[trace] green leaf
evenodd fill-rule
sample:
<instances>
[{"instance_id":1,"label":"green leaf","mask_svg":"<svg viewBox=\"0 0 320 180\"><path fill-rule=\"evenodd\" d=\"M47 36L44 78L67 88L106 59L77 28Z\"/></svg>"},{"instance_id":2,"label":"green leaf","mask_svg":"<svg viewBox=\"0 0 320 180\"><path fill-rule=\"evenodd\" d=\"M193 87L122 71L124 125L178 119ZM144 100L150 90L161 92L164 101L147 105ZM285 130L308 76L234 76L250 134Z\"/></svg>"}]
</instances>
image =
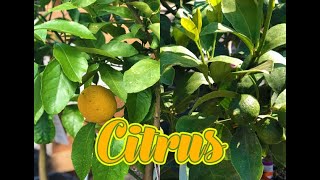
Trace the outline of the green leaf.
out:
<instances>
[{"instance_id":1,"label":"green leaf","mask_svg":"<svg viewBox=\"0 0 320 180\"><path fill-rule=\"evenodd\" d=\"M106 12L107 14L111 14L110 13L118 15L124 18L133 19L134 19L132 14L130 10L126 7L110 6L101 5L97 7L96 6L96 11L101 12ZM104 14L99 14L102 15Z\"/></svg>"},{"instance_id":2,"label":"green leaf","mask_svg":"<svg viewBox=\"0 0 320 180\"><path fill-rule=\"evenodd\" d=\"M242 61L239 59L227 56L221 55L222 56L217 56L210 60L209 62L213 62L210 65L210 72L211 76L215 83L219 83L229 81L234 77L231 72L233 71L242 64Z\"/></svg>"},{"instance_id":3,"label":"green leaf","mask_svg":"<svg viewBox=\"0 0 320 180\"><path fill-rule=\"evenodd\" d=\"M240 38L246 45L249 49L249 50L253 51L254 46L251 40L245 35L235 31L229 27L226 26L220 23L214 22L211 23L204 27L200 35L203 36L210 34L217 33L226 33L228 32L233 34Z\"/></svg>"},{"instance_id":4,"label":"green leaf","mask_svg":"<svg viewBox=\"0 0 320 180\"><path fill-rule=\"evenodd\" d=\"M46 38L47 34L47 30L45 29L37 29L39 30L34 30L34 37L41 41L45 43Z\"/></svg>"},{"instance_id":5,"label":"green leaf","mask_svg":"<svg viewBox=\"0 0 320 180\"><path fill-rule=\"evenodd\" d=\"M183 18L181 19L181 23L182 27L187 31L185 32L187 36L191 39L196 42L199 40L199 35L200 33L197 27L191 19L187 18Z\"/></svg>"},{"instance_id":6,"label":"green leaf","mask_svg":"<svg viewBox=\"0 0 320 180\"><path fill-rule=\"evenodd\" d=\"M197 55L195 55L188 49L186 47L173 45L168 45L170 46L165 46L160 48L160 53L165 52L169 52L181 54L187 55L194 59L199 59L195 56Z\"/></svg>"},{"instance_id":7,"label":"green leaf","mask_svg":"<svg viewBox=\"0 0 320 180\"><path fill-rule=\"evenodd\" d=\"M259 72L268 74L272 71L274 63L272 60L268 60L261 63L261 64L248 70L245 70L233 72L235 74L246 74L255 73L259 73Z\"/></svg>"},{"instance_id":8,"label":"green leaf","mask_svg":"<svg viewBox=\"0 0 320 180\"><path fill-rule=\"evenodd\" d=\"M259 58L257 63L259 64L268 60L272 60L274 63L278 63L286 65L286 59L279 53L275 51L271 50L265 53L261 56Z\"/></svg>"},{"instance_id":9,"label":"green leaf","mask_svg":"<svg viewBox=\"0 0 320 180\"><path fill-rule=\"evenodd\" d=\"M282 142L278 144L274 144L270 146L271 150L272 153L275 159L284 166L286 167L286 141L282 141Z\"/></svg>"},{"instance_id":10,"label":"green leaf","mask_svg":"<svg viewBox=\"0 0 320 180\"><path fill-rule=\"evenodd\" d=\"M257 180L261 178L263 171L262 158L261 160L262 154L262 149L258 139L255 133L248 128L250 127L244 127L240 126L242 127L238 127L230 142L231 160L234 167L239 174L242 180L243 179Z\"/></svg>"},{"instance_id":11,"label":"green leaf","mask_svg":"<svg viewBox=\"0 0 320 180\"><path fill-rule=\"evenodd\" d=\"M272 70L270 74L264 74L266 80L269 85L273 90L274 91L278 93L282 92L285 89L286 85L286 65L278 63L276 63L275 62L273 72Z\"/></svg>"},{"instance_id":12,"label":"green leaf","mask_svg":"<svg viewBox=\"0 0 320 180\"><path fill-rule=\"evenodd\" d=\"M56 11L61 11L73 9L79 8L78 7L70 2L65 2L67 3L64 3L54 7L54 8L49 9L47 12L50 13Z\"/></svg>"},{"instance_id":13,"label":"green leaf","mask_svg":"<svg viewBox=\"0 0 320 180\"><path fill-rule=\"evenodd\" d=\"M102 64L99 69L102 81L107 84L112 92L121 99L125 102L126 102L127 98L127 93L124 87L123 76L123 75L121 72L114 69L108 65L106 64Z\"/></svg>"},{"instance_id":14,"label":"green leaf","mask_svg":"<svg viewBox=\"0 0 320 180\"><path fill-rule=\"evenodd\" d=\"M34 124L36 124L39 119L42 115L44 111L41 99L41 75L39 74L35 77L34 82Z\"/></svg>"},{"instance_id":15,"label":"green leaf","mask_svg":"<svg viewBox=\"0 0 320 180\"><path fill-rule=\"evenodd\" d=\"M272 108L274 110L278 110L283 107L286 106L286 89L284 89L279 95L276 100Z\"/></svg>"},{"instance_id":16,"label":"green leaf","mask_svg":"<svg viewBox=\"0 0 320 180\"><path fill-rule=\"evenodd\" d=\"M97 1L95 0L71 0L72 4L78 7L86 7L94 3L95 2Z\"/></svg>"},{"instance_id":17,"label":"green leaf","mask_svg":"<svg viewBox=\"0 0 320 180\"><path fill-rule=\"evenodd\" d=\"M140 11L145 14L145 15L148 19L153 13L152 9L151 9L147 3L139 1L136 1L132 2L126 3L132 5L138 9Z\"/></svg>"},{"instance_id":18,"label":"green leaf","mask_svg":"<svg viewBox=\"0 0 320 180\"><path fill-rule=\"evenodd\" d=\"M84 85L85 88L91 85L92 82L95 74L97 73L99 66L99 64L95 63L97 64L92 64L88 67L87 72L82 78L82 83L83 81Z\"/></svg>"},{"instance_id":19,"label":"green leaf","mask_svg":"<svg viewBox=\"0 0 320 180\"><path fill-rule=\"evenodd\" d=\"M87 39L91 39L95 40L96 39L89 29L83 25L76 22L64 20L56 19L54 20L52 20L39 25L34 26L34 30L44 29L61 32L68 33L72 34L73 35L81 37L79 38Z\"/></svg>"},{"instance_id":20,"label":"green leaf","mask_svg":"<svg viewBox=\"0 0 320 180\"><path fill-rule=\"evenodd\" d=\"M102 22L100 23L90 23L89 26L89 30L94 34L95 34L104 26L111 23L103 22Z\"/></svg>"},{"instance_id":21,"label":"green leaf","mask_svg":"<svg viewBox=\"0 0 320 180\"><path fill-rule=\"evenodd\" d=\"M71 106L67 106L63 111L61 118L63 126L69 134L74 138L83 125L84 121L84 119L79 110L78 109L77 105L69 105Z\"/></svg>"},{"instance_id":22,"label":"green leaf","mask_svg":"<svg viewBox=\"0 0 320 180\"><path fill-rule=\"evenodd\" d=\"M124 163L126 162L120 162L119 164L111 166L107 166L100 163L95 155L94 156L92 160L92 171L94 179L95 180L108 180L125 179L125 177L128 173L129 167L130 166ZM111 147L110 152L111 150L111 156L115 156L119 154L121 151L124 145L124 141L123 140L119 140L113 139L112 144L111 142Z\"/></svg>"},{"instance_id":23,"label":"green leaf","mask_svg":"<svg viewBox=\"0 0 320 180\"><path fill-rule=\"evenodd\" d=\"M178 65L184 67L200 67L198 66L202 63L200 61L190 57L190 56L183 54L179 53L167 52L164 52L160 53L160 60L161 58L160 65L161 65L160 68L161 74L168 68Z\"/></svg>"},{"instance_id":24,"label":"green leaf","mask_svg":"<svg viewBox=\"0 0 320 180\"><path fill-rule=\"evenodd\" d=\"M174 80L175 75L175 71L173 67L169 67L171 68L166 69L163 73L160 78L160 82L167 85L172 85Z\"/></svg>"},{"instance_id":25,"label":"green leaf","mask_svg":"<svg viewBox=\"0 0 320 180\"><path fill-rule=\"evenodd\" d=\"M224 160L219 163L214 165L206 165L202 163L198 165L188 165L189 169L189 179L192 180L200 180L198 179L205 180L240 180L239 174L236 171L230 161L229 161Z\"/></svg>"},{"instance_id":26,"label":"green leaf","mask_svg":"<svg viewBox=\"0 0 320 180\"><path fill-rule=\"evenodd\" d=\"M38 75L39 71L39 65L38 64L34 62L34 78Z\"/></svg>"},{"instance_id":27,"label":"green leaf","mask_svg":"<svg viewBox=\"0 0 320 180\"><path fill-rule=\"evenodd\" d=\"M207 0L210 4L211 5L214 7L220 4L222 0Z\"/></svg>"},{"instance_id":28,"label":"green leaf","mask_svg":"<svg viewBox=\"0 0 320 180\"><path fill-rule=\"evenodd\" d=\"M64 73L71 81L76 82L82 82L82 76L86 73L88 66L87 58L88 56L86 53L82 52L75 48L62 43L55 43L53 47L53 55L57 60L60 64L62 68Z\"/></svg>"},{"instance_id":29,"label":"green leaf","mask_svg":"<svg viewBox=\"0 0 320 180\"><path fill-rule=\"evenodd\" d=\"M262 48L261 54L263 54L268 51L275 48L286 44L286 23L281 23L283 24L279 24L272 27L268 30L266 35L265 42Z\"/></svg>"},{"instance_id":30,"label":"green leaf","mask_svg":"<svg viewBox=\"0 0 320 180\"><path fill-rule=\"evenodd\" d=\"M108 53L108 51L100 49L95 48L91 48L85 47L75 46L75 48L81 51L91 54L95 54L104 56L108 57L115 58L114 56Z\"/></svg>"},{"instance_id":31,"label":"green leaf","mask_svg":"<svg viewBox=\"0 0 320 180\"><path fill-rule=\"evenodd\" d=\"M52 60L46 67L43 73L42 80L42 82L41 97L44 108L45 111L50 114L57 114L61 112L67 104L74 94L74 93L76 89L76 83L75 83L71 81L63 74L62 69L59 64L57 60Z\"/></svg>"},{"instance_id":32,"label":"green leaf","mask_svg":"<svg viewBox=\"0 0 320 180\"><path fill-rule=\"evenodd\" d=\"M191 114L198 106L207 101L211 99L222 97L226 97L233 98L237 96L238 94L235 92L223 90L218 90L220 91L214 91L207 94L206 94L198 99L195 103L191 110L190 109L189 114Z\"/></svg>"},{"instance_id":33,"label":"green leaf","mask_svg":"<svg viewBox=\"0 0 320 180\"><path fill-rule=\"evenodd\" d=\"M197 8L195 14L193 14L192 20L196 26L198 30L199 34L201 32L202 24L202 17L201 13L200 8Z\"/></svg>"},{"instance_id":34,"label":"green leaf","mask_svg":"<svg viewBox=\"0 0 320 180\"><path fill-rule=\"evenodd\" d=\"M103 50L107 51L107 53L114 57L120 56L123 57L129 57L138 54L138 51L131 45L123 42L117 41L112 41L107 44L102 45L101 48Z\"/></svg>"},{"instance_id":35,"label":"green leaf","mask_svg":"<svg viewBox=\"0 0 320 180\"><path fill-rule=\"evenodd\" d=\"M34 126L34 142L38 144L48 144L52 142L55 136L55 127L52 120L48 118L48 114L47 113L43 113L39 120L37 122Z\"/></svg>"},{"instance_id":36,"label":"green leaf","mask_svg":"<svg viewBox=\"0 0 320 180\"><path fill-rule=\"evenodd\" d=\"M150 88L149 88L145 90L137 93L132 93L128 94L127 102L126 105L128 113L128 121L131 123L138 123L142 122L147 114L148 114L150 106L151 106L152 94Z\"/></svg>"},{"instance_id":37,"label":"green leaf","mask_svg":"<svg viewBox=\"0 0 320 180\"><path fill-rule=\"evenodd\" d=\"M183 116L178 119L175 127L177 132L190 132L188 133L197 132L201 132L207 128L212 127L213 127L214 122L216 121L218 117L217 116L213 116L203 117L199 115L192 116L186 115L184 116Z\"/></svg>"},{"instance_id":38,"label":"green leaf","mask_svg":"<svg viewBox=\"0 0 320 180\"><path fill-rule=\"evenodd\" d=\"M145 59L141 60L135 64L128 70L124 73L124 75L123 79L125 88L128 94L129 93L135 93L144 90L149 87L155 84L160 78L160 62L155 60L149 59Z\"/></svg>"},{"instance_id":39,"label":"green leaf","mask_svg":"<svg viewBox=\"0 0 320 180\"><path fill-rule=\"evenodd\" d=\"M78 132L74 140L72 147L72 152L71 157L73 165L75 169L76 173L80 179L85 179L85 178L89 172L92 164L92 160L94 149L95 128L95 123L88 123L88 124L82 127Z\"/></svg>"},{"instance_id":40,"label":"green leaf","mask_svg":"<svg viewBox=\"0 0 320 180\"><path fill-rule=\"evenodd\" d=\"M156 35L159 40L160 40L160 23L155 23L150 25L149 24L149 29Z\"/></svg>"},{"instance_id":41,"label":"green leaf","mask_svg":"<svg viewBox=\"0 0 320 180\"><path fill-rule=\"evenodd\" d=\"M218 123L216 122L214 126L214 127L217 131L217 136L221 141L225 143L230 144L232 137L232 135L229 129L223 124L222 123ZM226 151L226 155L224 159L225 160L230 160L231 158L231 153L229 147Z\"/></svg>"},{"instance_id":42,"label":"green leaf","mask_svg":"<svg viewBox=\"0 0 320 180\"><path fill-rule=\"evenodd\" d=\"M177 82L177 86L175 90L174 94L178 96L184 97L193 93L203 84L208 85L208 83L205 78L203 74L199 72L192 72L194 73L189 73L183 77Z\"/></svg>"},{"instance_id":43,"label":"green leaf","mask_svg":"<svg viewBox=\"0 0 320 180\"><path fill-rule=\"evenodd\" d=\"M227 20L231 23L234 29L238 32L243 34L249 38L255 44L259 41L261 24L262 24L263 14L263 1L261 0L256 1L254 0L223 0L222 3L222 11Z\"/></svg>"}]
</instances>

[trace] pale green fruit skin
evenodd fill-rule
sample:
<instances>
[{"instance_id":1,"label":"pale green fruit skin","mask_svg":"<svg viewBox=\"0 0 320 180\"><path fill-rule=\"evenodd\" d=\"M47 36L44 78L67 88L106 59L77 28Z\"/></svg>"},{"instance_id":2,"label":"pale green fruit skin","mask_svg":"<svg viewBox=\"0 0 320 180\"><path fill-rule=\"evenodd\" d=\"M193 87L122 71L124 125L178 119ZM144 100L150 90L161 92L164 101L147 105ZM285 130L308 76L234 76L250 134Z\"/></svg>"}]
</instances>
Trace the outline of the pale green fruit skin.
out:
<instances>
[{"instance_id":1,"label":"pale green fruit skin","mask_svg":"<svg viewBox=\"0 0 320 180\"><path fill-rule=\"evenodd\" d=\"M236 98L234 98L231 102L229 107L229 111L228 111L231 118L234 122L240 125L247 125L255 120L258 116L260 112L260 105L256 98L255 99L252 95L246 94L241 94L240 97Z\"/></svg>"}]
</instances>

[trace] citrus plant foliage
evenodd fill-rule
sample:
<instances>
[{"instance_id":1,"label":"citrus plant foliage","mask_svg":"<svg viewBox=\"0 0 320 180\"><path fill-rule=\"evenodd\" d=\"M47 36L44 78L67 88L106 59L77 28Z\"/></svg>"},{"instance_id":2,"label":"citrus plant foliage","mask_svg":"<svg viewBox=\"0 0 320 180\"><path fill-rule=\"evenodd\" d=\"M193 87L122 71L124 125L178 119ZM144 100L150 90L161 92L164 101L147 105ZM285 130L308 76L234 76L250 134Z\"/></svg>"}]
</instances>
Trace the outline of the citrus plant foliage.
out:
<instances>
[{"instance_id":1,"label":"citrus plant foliage","mask_svg":"<svg viewBox=\"0 0 320 180\"><path fill-rule=\"evenodd\" d=\"M78 177L83 180L91 170L95 179L123 179L129 170L129 166L123 163L112 166L104 166L96 158L94 152L94 141L101 124L92 122L86 122L77 105L80 90L101 81L105 83L113 94L124 102L124 116L130 123L153 124L159 84L161 88L161 125L165 133L182 132L201 132L207 128L212 127L218 129L218 137L229 145L225 159L216 165L208 166L202 163L198 165L185 164L189 167L188 179L241 179L260 180L263 171L262 158L270 154L278 167L286 167L286 20L285 16L286 6L285 0L204 0L187 1L169 0L122 1L118 0L66 0L45 12L39 13L38 9L48 4L49 0L39 0L40 4L35 4L34 23L34 143L45 144L53 141L55 131L52 116L58 114L66 131L75 138L73 143L72 160ZM161 179L179 179L179 165L174 162L174 155L170 152L166 163L161 168ZM122 148L124 141L113 140L111 154L116 155ZM51 19L51 12L60 12L64 14L59 18ZM48 64L43 63L43 55L51 56ZM110 41L105 39L105 33L113 37ZM136 164L143 173L144 169L141 164ZM164 7L160 15L160 3ZM133 39L134 43L127 43Z\"/></svg>"},{"instance_id":2,"label":"citrus plant foliage","mask_svg":"<svg viewBox=\"0 0 320 180\"><path fill-rule=\"evenodd\" d=\"M52 142L55 136L55 127L52 120L53 115L59 115L63 126L68 134L75 138L72 149L72 161L79 179L84 179L91 170L95 179L123 179L128 174L129 166L123 163L112 166L102 165L94 155L94 144L97 132L103 123L114 115L115 111L125 109L125 118L130 122L153 124L155 84L159 86L160 74L159 48L160 36L160 1L156 0L140 1L98 0L67 0L60 3L51 2L54 6L47 11L40 12L41 8L50 3L48 0L40 0L34 6L34 112L34 143L45 144ZM116 155L122 149L123 141L117 140L112 143L111 155ZM117 108L114 96L118 97L126 106ZM43 62L43 55L51 56L48 64ZM103 82L109 90L95 85L99 82ZM110 117L103 119L106 112ZM58 17L52 18L54 12ZM144 168L140 165L140 172ZM105 37L112 37L111 40Z\"/></svg>"},{"instance_id":3,"label":"citrus plant foliage","mask_svg":"<svg viewBox=\"0 0 320 180\"><path fill-rule=\"evenodd\" d=\"M160 46L161 82L163 86L161 110L161 118L170 123L170 132L181 131L192 132L196 131L200 132L209 127L217 128L219 137L230 145L225 160L216 165L208 166L204 164L196 165L189 165L189 179L244 179L257 180L261 178L263 171L262 158L267 155L271 155L275 164L279 167L286 167L285 151L286 145L285 137L286 123L286 26L285 10L286 1L240 0L210 0L180 1L172 0L170 1L160 1L168 11L161 13L161 33ZM162 169L172 168L172 163L168 165ZM163 179L171 176L162 175Z\"/></svg>"}]
</instances>

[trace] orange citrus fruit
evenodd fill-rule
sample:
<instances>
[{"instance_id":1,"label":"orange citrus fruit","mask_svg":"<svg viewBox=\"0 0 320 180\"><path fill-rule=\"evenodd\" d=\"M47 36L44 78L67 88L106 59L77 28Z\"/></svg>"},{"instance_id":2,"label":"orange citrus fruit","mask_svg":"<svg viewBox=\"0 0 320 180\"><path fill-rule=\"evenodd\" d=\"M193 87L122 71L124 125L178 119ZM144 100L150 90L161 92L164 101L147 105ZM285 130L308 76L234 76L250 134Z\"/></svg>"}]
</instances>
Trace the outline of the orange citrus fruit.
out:
<instances>
[{"instance_id":1,"label":"orange citrus fruit","mask_svg":"<svg viewBox=\"0 0 320 180\"><path fill-rule=\"evenodd\" d=\"M83 90L80 94L78 98L78 107L80 112L86 119L86 121L100 124L109 120L113 117L115 113L117 108L117 104L114 96L112 92L109 90L101 86L97 85L91 85Z\"/></svg>"}]
</instances>

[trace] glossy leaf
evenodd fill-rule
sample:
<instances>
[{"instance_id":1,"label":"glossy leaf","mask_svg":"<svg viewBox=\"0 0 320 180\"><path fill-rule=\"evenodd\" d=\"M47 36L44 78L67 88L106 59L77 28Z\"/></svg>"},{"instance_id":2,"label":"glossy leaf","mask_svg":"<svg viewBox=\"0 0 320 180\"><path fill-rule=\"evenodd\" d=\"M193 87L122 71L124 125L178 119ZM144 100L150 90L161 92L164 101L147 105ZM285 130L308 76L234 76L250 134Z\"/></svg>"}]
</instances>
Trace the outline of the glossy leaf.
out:
<instances>
[{"instance_id":1,"label":"glossy leaf","mask_svg":"<svg viewBox=\"0 0 320 180\"><path fill-rule=\"evenodd\" d=\"M117 41L112 41L108 43L101 46L101 49L106 51L109 54L114 57L120 56L123 57L129 57L138 54L138 51L131 45L123 42Z\"/></svg>"},{"instance_id":2,"label":"glossy leaf","mask_svg":"<svg viewBox=\"0 0 320 180\"><path fill-rule=\"evenodd\" d=\"M167 85L172 85L174 80L175 75L175 71L174 68L170 67L171 68L166 69L163 73L160 78L160 82Z\"/></svg>"},{"instance_id":3,"label":"glossy leaf","mask_svg":"<svg viewBox=\"0 0 320 180\"><path fill-rule=\"evenodd\" d=\"M125 177L128 173L129 167L130 166L124 163L125 162L120 162L119 164L111 166L107 166L100 163L97 158L95 154L92 160L92 172L94 179L95 180L100 180L125 179ZM110 151L111 151L111 156L113 156L113 157L119 154L122 149L124 145L124 144L123 140L119 140L113 139Z\"/></svg>"},{"instance_id":4,"label":"glossy leaf","mask_svg":"<svg viewBox=\"0 0 320 180\"><path fill-rule=\"evenodd\" d=\"M169 45L171 46L165 46L160 48L160 53L165 52L179 53L182 54L187 55L195 59L198 59L192 52L185 47L181 46Z\"/></svg>"},{"instance_id":5,"label":"glossy leaf","mask_svg":"<svg viewBox=\"0 0 320 180\"><path fill-rule=\"evenodd\" d=\"M108 53L108 51L101 49L95 48L83 47L78 46L74 47L81 51L84 52L91 54L95 54L104 56L114 58L114 56Z\"/></svg>"},{"instance_id":6,"label":"glossy leaf","mask_svg":"<svg viewBox=\"0 0 320 180\"><path fill-rule=\"evenodd\" d=\"M161 62L160 60L161 68L161 74L168 68L178 65L184 67L198 67L201 63L200 61L190 57L190 56L184 54L178 53L166 52L162 52L160 55Z\"/></svg>"},{"instance_id":7,"label":"glossy leaf","mask_svg":"<svg viewBox=\"0 0 320 180\"><path fill-rule=\"evenodd\" d=\"M88 124L82 127L78 132L76 136L72 145L72 149L71 158L76 173L80 179L85 179L85 178L89 172L92 164L92 159L94 151L94 147L95 129L95 123L88 123Z\"/></svg>"},{"instance_id":8,"label":"glossy leaf","mask_svg":"<svg viewBox=\"0 0 320 180\"><path fill-rule=\"evenodd\" d=\"M55 127L52 120L48 118L48 114L47 113L43 113L39 120L37 122L34 126L34 142L38 144L48 144L52 142L55 136Z\"/></svg>"},{"instance_id":9,"label":"glossy leaf","mask_svg":"<svg viewBox=\"0 0 320 180\"><path fill-rule=\"evenodd\" d=\"M36 124L39 119L42 115L44 111L41 98L41 75L39 74L35 77L34 82L34 124Z\"/></svg>"},{"instance_id":10,"label":"glossy leaf","mask_svg":"<svg viewBox=\"0 0 320 180\"><path fill-rule=\"evenodd\" d=\"M240 66L242 63L243 62L239 59L227 56L221 55L222 56L217 56L210 60L210 62L213 62L210 65L210 74L212 78L215 83L219 83L224 82L228 80L231 80L232 77L234 77L231 72L236 70L236 68Z\"/></svg>"},{"instance_id":11,"label":"glossy leaf","mask_svg":"<svg viewBox=\"0 0 320 180\"><path fill-rule=\"evenodd\" d=\"M84 121L84 119L79 110L78 109L77 105L69 105L71 106L67 106L63 111L61 118L63 126L68 133L69 134L73 137L77 136L76 135L83 125Z\"/></svg>"},{"instance_id":12,"label":"glossy leaf","mask_svg":"<svg viewBox=\"0 0 320 180\"><path fill-rule=\"evenodd\" d=\"M149 28L157 37L160 41L160 23L155 23L151 25L150 24Z\"/></svg>"},{"instance_id":13,"label":"glossy leaf","mask_svg":"<svg viewBox=\"0 0 320 180\"><path fill-rule=\"evenodd\" d=\"M214 122L217 120L217 117L215 116L202 117L198 115L194 116L185 115L185 116L180 117L177 121L176 126L175 128L177 132L190 132L188 133L197 132L201 132L207 128L212 127L213 127Z\"/></svg>"},{"instance_id":14,"label":"glossy leaf","mask_svg":"<svg viewBox=\"0 0 320 180\"><path fill-rule=\"evenodd\" d=\"M87 60L88 56L86 53L82 52L75 48L62 43L56 43L53 48L53 55L57 60L60 64L62 68L64 73L71 81L76 82L82 82L82 77L86 72L88 67L88 63Z\"/></svg>"},{"instance_id":15,"label":"glossy leaf","mask_svg":"<svg viewBox=\"0 0 320 180\"><path fill-rule=\"evenodd\" d=\"M238 32L220 23L214 22L211 23L204 27L200 35L203 36L210 34L217 33L226 33L228 32L233 34L240 38L246 45L251 51L253 50L254 46L251 40L245 35L240 32Z\"/></svg>"},{"instance_id":16,"label":"glossy leaf","mask_svg":"<svg viewBox=\"0 0 320 180\"><path fill-rule=\"evenodd\" d=\"M128 94L127 102L126 105L128 113L128 121L131 123L139 123L143 121L145 117L148 113L151 105L152 96L150 88L145 90L137 93L132 93Z\"/></svg>"},{"instance_id":17,"label":"glossy leaf","mask_svg":"<svg viewBox=\"0 0 320 180\"><path fill-rule=\"evenodd\" d=\"M206 94L198 99L195 103L191 110L190 109L189 114L191 114L198 106L207 101L211 99L222 97L226 97L233 98L237 96L238 94L235 92L223 90L218 90L220 91L214 91L207 94Z\"/></svg>"},{"instance_id":18,"label":"glossy leaf","mask_svg":"<svg viewBox=\"0 0 320 180\"><path fill-rule=\"evenodd\" d=\"M105 22L101 22L99 23L90 23L89 26L89 30L94 34L95 34L103 27L108 24L110 23Z\"/></svg>"},{"instance_id":19,"label":"glossy leaf","mask_svg":"<svg viewBox=\"0 0 320 180\"><path fill-rule=\"evenodd\" d=\"M203 74L199 72L195 72L193 73L189 73L183 77L177 82L177 86L175 90L174 94L178 96L184 97L193 93L202 85L208 85L208 83L205 78Z\"/></svg>"},{"instance_id":20,"label":"glossy leaf","mask_svg":"<svg viewBox=\"0 0 320 180\"><path fill-rule=\"evenodd\" d=\"M151 9L147 3L140 1L133 1L135 2L131 2L127 3L135 7L140 11L145 14L148 19L153 13L152 9Z\"/></svg>"},{"instance_id":21,"label":"glossy leaf","mask_svg":"<svg viewBox=\"0 0 320 180\"><path fill-rule=\"evenodd\" d=\"M187 36L191 39L196 42L199 40L199 35L200 33L197 27L193 21L191 19L187 18L183 18L181 19L181 23L182 27L187 31L185 32Z\"/></svg>"},{"instance_id":22,"label":"glossy leaf","mask_svg":"<svg viewBox=\"0 0 320 180\"><path fill-rule=\"evenodd\" d=\"M108 14L110 13L115 14L124 18L125 18L133 19L133 16L130 10L126 7L110 6L101 5L96 8L96 10L99 12L106 12Z\"/></svg>"},{"instance_id":23,"label":"glossy leaf","mask_svg":"<svg viewBox=\"0 0 320 180\"><path fill-rule=\"evenodd\" d=\"M270 74L264 74L266 80L268 84L273 90L274 91L278 93L282 92L285 89L286 85L286 65L278 63L276 63L275 62L273 72L272 70Z\"/></svg>"},{"instance_id":24,"label":"glossy leaf","mask_svg":"<svg viewBox=\"0 0 320 180\"><path fill-rule=\"evenodd\" d=\"M214 165L206 165L202 163L198 165L190 165L189 168L190 168L189 173L189 179L192 180L200 180L198 179L205 180L240 180L240 177L236 171L231 163L231 161L224 160L219 163Z\"/></svg>"},{"instance_id":25,"label":"glossy leaf","mask_svg":"<svg viewBox=\"0 0 320 180\"><path fill-rule=\"evenodd\" d=\"M86 7L94 3L95 2L97 1L95 0L71 0L72 4L78 7Z\"/></svg>"},{"instance_id":26,"label":"glossy leaf","mask_svg":"<svg viewBox=\"0 0 320 180\"><path fill-rule=\"evenodd\" d=\"M47 30L45 29L37 29L39 30L35 30L34 33L34 37L41 41L45 43L47 34Z\"/></svg>"},{"instance_id":27,"label":"glossy leaf","mask_svg":"<svg viewBox=\"0 0 320 180\"><path fill-rule=\"evenodd\" d=\"M263 46L261 54L263 54L268 51L275 48L286 44L286 23L282 23L284 24L279 24L272 27L267 31L265 42Z\"/></svg>"},{"instance_id":28,"label":"glossy leaf","mask_svg":"<svg viewBox=\"0 0 320 180\"><path fill-rule=\"evenodd\" d=\"M281 143L277 144L271 145L271 148L270 148L273 155L276 160L284 166L286 167L286 141L282 141Z\"/></svg>"},{"instance_id":29,"label":"glossy leaf","mask_svg":"<svg viewBox=\"0 0 320 180\"><path fill-rule=\"evenodd\" d=\"M123 82L124 80L124 86L128 94L129 93L135 93L143 90L155 84L160 78L160 63L161 62L150 59L145 59L141 60L135 64L128 70L124 73Z\"/></svg>"},{"instance_id":30,"label":"glossy leaf","mask_svg":"<svg viewBox=\"0 0 320 180\"><path fill-rule=\"evenodd\" d=\"M260 73L258 72L269 74L273 69L274 62L272 60L268 60L261 63L261 64L248 70L245 70L233 72L235 74L245 74L256 73Z\"/></svg>"},{"instance_id":31,"label":"glossy leaf","mask_svg":"<svg viewBox=\"0 0 320 180\"><path fill-rule=\"evenodd\" d=\"M202 17L201 13L200 8L197 8L195 14L193 14L192 20L196 26L198 30L199 34L201 32L202 26Z\"/></svg>"},{"instance_id":32,"label":"glossy leaf","mask_svg":"<svg viewBox=\"0 0 320 180\"><path fill-rule=\"evenodd\" d=\"M106 64L102 64L99 69L102 81L107 84L111 91L123 101L126 102L127 98L127 93L124 87L123 76L123 75L121 72L114 69L108 65Z\"/></svg>"},{"instance_id":33,"label":"glossy leaf","mask_svg":"<svg viewBox=\"0 0 320 180\"><path fill-rule=\"evenodd\" d=\"M42 24L34 26L34 30L43 29L44 29L61 32L69 33L73 35L78 36L81 38L86 39L91 39L95 40L96 39L93 35L88 28L83 25L76 22L64 20L56 19L54 20L48 21Z\"/></svg>"},{"instance_id":34,"label":"glossy leaf","mask_svg":"<svg viewBox=\"0 0 320 180\"><path fill-rule=\"evenodd\" d=\"M262 22L263 14L263 1L261 0L257 1L253 0L222 0L222 11L224 15L232 25L234 29L238 32L243 34L249 38L256 45L258 41L260 36L260 30Z\"/></svg>"},{"instance_id":35,"label":"glossy leaf","mask_svg":"<svg viewBox=\"0 0 320 180\"><path fill-rule=\"evenodd\" d=\"M257 137L255 133L248 128L250 127L238 127L231 141L229 146L231 153L231 161L234 167L239 174L241 179L245 179L256 180L261 178L263 171L262 158L261 160L262 155L262 151L261 146Z\"/></svg>"},{"instance_id":36,"label":"glossy leaf","mask_svg":"<svg viewBox=\"0 0 320 180\"><path fill-rule=\"evenodd\" d=\"M66 10L75 9L78 7L70 2L66 2L66 3L61 4L52 8L47 11L48 13L56 11L62 11Z\"/></svg>"},{"instance_id":37,"label":"glossy leaf","mask_svg":"<svg viewBox=\"0 0 320 180\"><path fill-rule=\"evenodd\" d=\"M57 60L52 60L46 67L43 73L42 80L41 98L43 103L44 109L47 113L52 114L57 114L61 112L67 104L74 94L74 93L76 89L76 83L73 82L68 79L64 74L61 67Z\"/></svg>"}]
</instances>

